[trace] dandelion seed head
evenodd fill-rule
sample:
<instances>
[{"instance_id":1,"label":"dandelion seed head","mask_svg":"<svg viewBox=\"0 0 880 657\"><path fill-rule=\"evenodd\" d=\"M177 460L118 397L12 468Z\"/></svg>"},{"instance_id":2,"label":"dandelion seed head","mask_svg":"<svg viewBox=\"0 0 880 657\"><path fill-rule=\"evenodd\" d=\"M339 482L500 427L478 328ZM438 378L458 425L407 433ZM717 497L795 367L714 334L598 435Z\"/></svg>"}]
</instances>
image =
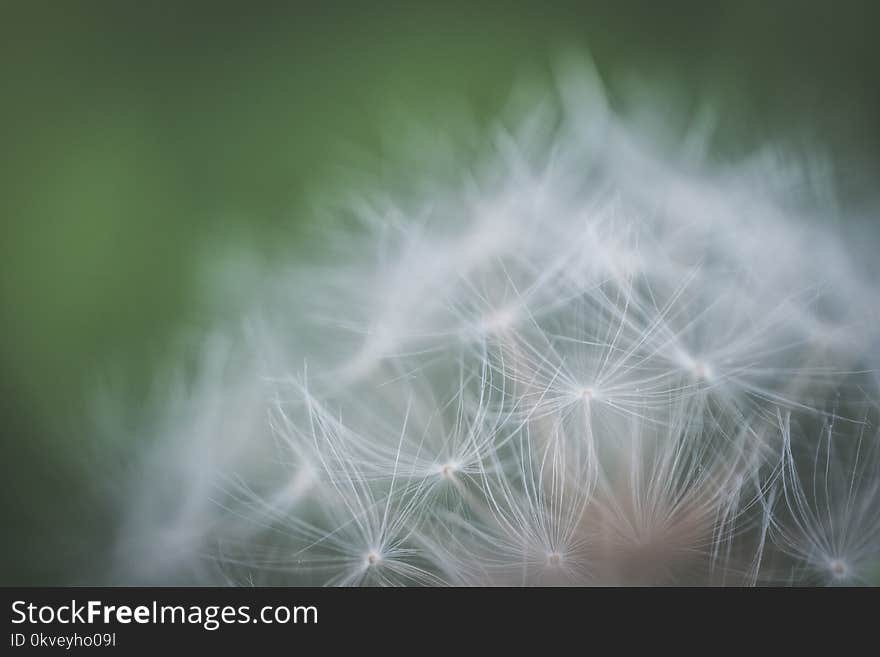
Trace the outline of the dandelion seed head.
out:
<instances>
[{"instance_id":1,"label":"dandelion seed head","mask_svg":"<svg viewBox=\"0 0 880 657\"><path fill-rule=\"evenodd\" d=\"M592 386L589 386L578 389L577 394L584 401L588 403L598 398L598 394L596 389Z\"/></svg>"},{"instance_id":2,"label":"dandelion seed head","mask_svg":"<svg viewBox=\"0 0 880 657\"><path fill-rule=\"evenodd\" d=\"M707 362L700 360L695 360L691 366L691 370L695 378L701 380L705 380L707 381L711 379L713 375L713 369Z\"/></svg>"},{"instance_id":3,"label":"dandelion seed head","mask_svg":"<svg viewBox=\"0 0 880 657\"><path fill-rule=\"evenodd\" d=\"M440 475L445 479L450 480L454 480L456 473L458 469L458 465L453 462L449 462L451 463L446 463L440 466Z\"/></svg>"},{"instance_id":4,"label":"dandelion seed head","mask_svg":"<svg viewBox=\"0 0 880 657\"><path fill-rule=\"evenodd\" d=\"M839 559L832 559L828 564L828 568L832 576L836 579L844 579L849 575L849 570L845 562Z\"/></svg>"},{"instance_id":5,"label":"dandelion seed head","mask_svg":"<svg viewBox=\"0 0 880 657\"><path fill-rule=\"evenodd\" d=\"M703 126L667 152L627 120L614 114L590 62L567 57L555 83L489 131L454 167L446 157L455 145L437 143L436 130L411 144L420 165L391 190L367 189L320 229L315 263L279 273L254 288L255 308L241 311L254 330L234 342L239 353L214 355L198 368L197 385L172 394L138 460L142 472L128 483L118 571L205 583L240 581L311 585L750 584L812 578L845 584L867 581L880 555L880 437L870 432L877 406L877 305L841 237L821 225L823 207L812 202L810 191L822 189L780 165L775 152L740 161L716 161Z\"/></svg>"}]
</instances>

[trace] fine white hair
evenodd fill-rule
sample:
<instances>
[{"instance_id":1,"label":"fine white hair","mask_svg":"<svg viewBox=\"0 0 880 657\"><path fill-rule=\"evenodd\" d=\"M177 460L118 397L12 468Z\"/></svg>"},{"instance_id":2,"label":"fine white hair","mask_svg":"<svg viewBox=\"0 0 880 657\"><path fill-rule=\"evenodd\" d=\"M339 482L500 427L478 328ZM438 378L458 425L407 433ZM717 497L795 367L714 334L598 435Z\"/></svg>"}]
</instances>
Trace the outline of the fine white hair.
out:
<instances>
[{"instance_id":1,"label":"fine white hair","mask_svg":"<svg viewBox=\"0 0 880 657\"><path fill-rule=\"evenodd\" d=\"M818 160L794 165L771 149L731 163L711 157L699 130L681 140L681 149L661 148L613 112L587 59L564 57L553 85L516 96L511 109L451 172L440 140L415 139L420 161L392 189L368 188L328 208L309 246L316 256L256 278L235 327L220 326L206 344L192 383L167 389L120 492L124 517L118 537L113 581L141 583L395 585L877 583L880 572L880 436L876 431L879 299L866 269L840 232L845 225Z\"/></svg>"}]
</instances>

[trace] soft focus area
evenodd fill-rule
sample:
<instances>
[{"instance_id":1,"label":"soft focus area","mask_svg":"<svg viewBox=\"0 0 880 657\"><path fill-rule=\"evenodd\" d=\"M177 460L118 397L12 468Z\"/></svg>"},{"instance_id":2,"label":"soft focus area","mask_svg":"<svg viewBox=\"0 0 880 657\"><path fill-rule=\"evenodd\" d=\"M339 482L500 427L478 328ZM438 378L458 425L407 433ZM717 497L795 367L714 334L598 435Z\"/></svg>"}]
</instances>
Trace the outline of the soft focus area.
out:
<instances>
[{"instance_id":1,"label":"soft focus area","mask_svg":"<svg viewBox=\"0 0 880 657\"><path fill-rule=\"evenodd\" d=\"M0 584L103 584L117 544L121 515L120 484L137 476L134 454L155 401L204 371L205 337L219 321L234 321L267 273L293 267L322 253L321 230L337 196L367 190L411 190L422 170L438 179L459 174L442 167L442 145L455 143L454 163L481 149L497 121L535 96L528 90L552 87L558 60L568 52L588 53L612 110L655 140L658 153L712 126L702 147L718 162L779 150L815 163L841 212L830 218L866 284L860 299L864 308L877 308L876 180L880 154L880 50L876 37L877 11L870 2L467 2L438 3L266 3L6 2L0 10L0 430L2 441Z\"/></svg>"}]
</instances>

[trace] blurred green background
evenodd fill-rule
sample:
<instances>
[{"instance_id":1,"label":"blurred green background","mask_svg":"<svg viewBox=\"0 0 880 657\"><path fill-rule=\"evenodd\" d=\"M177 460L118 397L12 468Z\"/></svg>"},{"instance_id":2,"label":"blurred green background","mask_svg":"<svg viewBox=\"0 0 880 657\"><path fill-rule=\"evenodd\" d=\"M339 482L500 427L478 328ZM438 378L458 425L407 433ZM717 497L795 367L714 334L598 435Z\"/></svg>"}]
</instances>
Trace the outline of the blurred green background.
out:
<instances>
[{"instance_id":1,"label":"blurred green background","mask_svg":"<svg viewBox=\"0 0 880 657\"><path fill-rule=\"evenodd\" d=\"M352 144L380 162L394 113L401 110L443 130L443 106L464 101L479 121L490 121L523 71L546 71L561 46L587 46L615 101L631 79L646 80L680 99L680 108L711 98L722 111L729 145L742 148L779 132L816 134L833 149L859 154L861 175L876 164L880 141L880 53L873 2L618 2L255 3L119 2L1 2L0 11L0 428L3 467L0 488L0 584L99 583L104 549L112 533L112 506L102 491L90 413L96 389L119 384L137 404L183 328L208 325L211 313L196 294L199 264L214 247L243 244L269 261L294 258L301 248L296 227L308 219L308 191L336 177ZM688 112L670 118L686 126Z\"/></svg>"}]
</instances>

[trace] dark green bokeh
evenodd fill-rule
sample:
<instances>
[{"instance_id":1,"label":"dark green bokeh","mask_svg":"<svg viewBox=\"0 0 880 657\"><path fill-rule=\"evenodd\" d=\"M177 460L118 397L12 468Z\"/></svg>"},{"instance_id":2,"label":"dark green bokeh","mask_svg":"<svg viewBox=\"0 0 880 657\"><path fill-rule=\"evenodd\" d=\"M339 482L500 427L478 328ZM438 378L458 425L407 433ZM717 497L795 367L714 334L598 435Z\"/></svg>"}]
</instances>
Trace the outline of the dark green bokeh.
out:
<instances>
[{"instance_id":1,"label":"dark green bokeh","mask_svg":"<svg viewBox=\"0 0 880 657\"><path fill-rule=\"evenodd\" d=\"M143 394L181 327L202 325L211 319L195 294L197 266L206 249L225 244L246 244L269 259L297 257L297 226L307 219L307 192L345 168L345 147L352 144L380 160L390 112L400 109L442 129L445 103L466 100L478 120L489 120L523 70L546 70L560 47L588 46L613 95L632 76L670 88L688 104L712 98L724 112L729 143L735 147L777 132L818 129L832 148L855 152L875 165L880 111L875 22L870 3L746 2L629 2L604 3L400 3L316 3L311 7L294 3L5 2L0 9L0 208L0 420L3 442L0 584L100 582L103 550L113 531L93 454L89 410L96 388L121 381L134 400ZM686 125L687 113L670 119Z\"/></svg>"}]
</instances>

